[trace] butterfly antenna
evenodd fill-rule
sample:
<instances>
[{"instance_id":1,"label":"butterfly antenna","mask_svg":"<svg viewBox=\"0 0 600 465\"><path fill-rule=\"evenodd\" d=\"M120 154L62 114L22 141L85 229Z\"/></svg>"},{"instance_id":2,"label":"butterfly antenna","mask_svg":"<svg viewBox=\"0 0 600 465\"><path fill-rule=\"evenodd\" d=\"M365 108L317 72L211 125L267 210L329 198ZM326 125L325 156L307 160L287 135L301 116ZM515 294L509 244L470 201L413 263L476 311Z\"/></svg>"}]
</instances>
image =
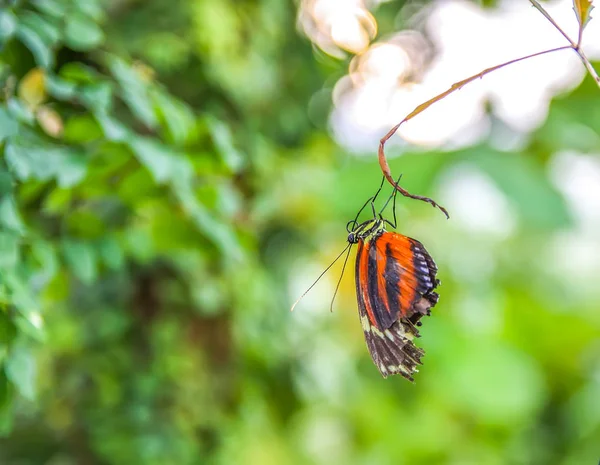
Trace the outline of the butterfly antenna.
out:
<instances>
[{"instance_id":1,"label":"butterfly antenna","mask_svg":"<svg viewBox=\"0 0 600 465\"><path fill-rule=\"evenodd\" d=\"M353 244L349 244L349 247L347 247L348 251L345 258L342 270L333 295L330 306L330 312L333 312L333 305L342 280L349 257L351 250L351 245Z\"/></svg>"},{"instance_id":2,"label":"butterfly antenna","mask_svg":"<svg viewBox=\"0 0 600 465\"><path fill-rule=\"evenodd\" d=\"M292 306L290 310L291 311L293 311L295 307L302 299L317 283L329 269L333 266L352 244L349 243L344 249L335 259L317 278L313 283L295 302Z\"/></svg>"}]
</instances>

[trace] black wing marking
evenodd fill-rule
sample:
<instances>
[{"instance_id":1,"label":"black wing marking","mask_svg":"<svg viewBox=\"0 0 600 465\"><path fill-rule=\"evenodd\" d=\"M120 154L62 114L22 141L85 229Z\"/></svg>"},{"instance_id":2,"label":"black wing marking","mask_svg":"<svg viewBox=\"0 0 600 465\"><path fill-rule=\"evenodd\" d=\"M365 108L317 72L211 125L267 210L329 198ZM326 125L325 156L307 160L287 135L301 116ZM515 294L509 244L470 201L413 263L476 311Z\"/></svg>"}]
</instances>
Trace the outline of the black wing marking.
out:
<instances>
[{"instance_id":1,"label":"black wing marking","mask_svg":"<svg viewBox=\"0 0 600 465\"><path fill-rule=\"evenodd\" d=\"M400 234L387 232L365 244L364 253L357 255L357 273L361 267L358 262L360 259L363 271L362 275L357 274L357 286L363 286L363 293L368 296L367 315L372 315L371 322L381 330L387 329L400 318L409 318L414 316L411 321L415 324L424 315L428 315L430 308L437 304L438 296L434 291L440 281L436 279L437 266L422 244L418 241Z\"/></svg>"},{"instance_id":2,"label":"black wing marking","mask_svg":"<svg viewBox=\"0 0 600 465\"><path fill-rule=\"evenodd\" d=\"M381 331L371 324L365 309L359 302L359 314L364 333L367 346L374 363L384 378L398 373L410 381L414 381L412 375L418 371L417 367L422 364L421 358L424 354L423 350L415 346L413 342L414 338L419 337L418 331L412 323L403 319L395 322L388 329Z\"/></svg>"},{"instance_id":3,"label":"black wing marking","mask_svg":"<svg viewBox=\"0 0 600 465\"><path fill-rule=\"evenodd\" d=\"M417 275L419 282L419 286L418 291L422 296L414 302L412 309L413 313L409 318L410 322L414 325L420 325L419 320L425 315L430 316L431 308L436 305L439 299L438 293L434 291L441 282L436 277L438 269L435 262L422 244L418 241L411 238L414 257L414 265L415 269L421 271Z\"/></svg>"}]
</instances>

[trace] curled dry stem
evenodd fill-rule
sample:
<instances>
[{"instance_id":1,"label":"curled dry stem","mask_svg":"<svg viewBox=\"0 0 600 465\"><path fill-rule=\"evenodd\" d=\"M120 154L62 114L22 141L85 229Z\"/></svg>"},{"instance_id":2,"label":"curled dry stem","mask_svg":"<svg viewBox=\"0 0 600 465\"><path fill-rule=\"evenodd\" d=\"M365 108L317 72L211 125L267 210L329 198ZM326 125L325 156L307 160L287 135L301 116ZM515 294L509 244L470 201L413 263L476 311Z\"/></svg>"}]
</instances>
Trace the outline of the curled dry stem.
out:
<instances>
[{"instance_id":1,"label":"curled dry stem","mask_svg":"<svg viewBox=\"0 0 600 465\"><path fill-rule=\"evenodd\" d=\"M446 209L433 200L427 197L411 194L396 183L392 174L384 152L386 142L396 133L400 126L424 111L432 105L465 86L469 83L503 67L528 59L561 50L572 49L572 44L560 47L546 50L514 59L504 63L486 69L480 72L454 84L447 90L425 102L419 105L400 122L391 129L380 141L378 153L379 162L382 172L389 183L399 192L404 196L414 199L424 201L439 209L449 218L449 215Z\"/></svg>"}]
</instances>

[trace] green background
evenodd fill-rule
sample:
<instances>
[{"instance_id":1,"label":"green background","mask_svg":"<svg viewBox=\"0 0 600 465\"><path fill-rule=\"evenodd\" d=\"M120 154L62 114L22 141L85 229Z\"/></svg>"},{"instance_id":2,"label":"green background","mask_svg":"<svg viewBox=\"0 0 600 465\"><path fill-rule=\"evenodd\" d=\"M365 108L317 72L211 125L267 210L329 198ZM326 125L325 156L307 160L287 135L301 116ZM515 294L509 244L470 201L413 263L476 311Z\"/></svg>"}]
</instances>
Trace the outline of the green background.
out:
<instances>
[{"instance_id":1,"label":"green background","mask_svg":"<svg viewBox=\"0 0 600 465\"><path fill-rule=\"evenodd\" d=\"M556 187L549 170L555 153L574 150L596 163L600 147L600 91L589 77L574 91L554 98L548 118L517 153L500 151L487 142L459 151L406 152L389 163L409 191L432 196L445 206L444 182L459 179L465 168L479 170L496 187L515 217L509 232L472 229L420 202L399 201L399 231L422 241L439 266L441 301L424 323L418 344L427 351L414 385L398 377L383 380L369 358L356 312L352 267L345 275L333 314L327 311L340 264L290 313L288 307L345 245L345 225L381 180L375 152L359 158L336 146L327 130L331 85L347 71L348 61L327 57L296 30L297 4L280 0L208 0L136 1L4 0L0 5L0 429L0 463L20 465L117 464L596 464L600 456L600 295L597 274L581 275L575 266L560 268L572 252L593 256L599 233L588 242L574 242L579 228L575 208ZM383 34L403 27L392 20L404 2L391 1L374 11Z\"/></svg>"}]
</instances>

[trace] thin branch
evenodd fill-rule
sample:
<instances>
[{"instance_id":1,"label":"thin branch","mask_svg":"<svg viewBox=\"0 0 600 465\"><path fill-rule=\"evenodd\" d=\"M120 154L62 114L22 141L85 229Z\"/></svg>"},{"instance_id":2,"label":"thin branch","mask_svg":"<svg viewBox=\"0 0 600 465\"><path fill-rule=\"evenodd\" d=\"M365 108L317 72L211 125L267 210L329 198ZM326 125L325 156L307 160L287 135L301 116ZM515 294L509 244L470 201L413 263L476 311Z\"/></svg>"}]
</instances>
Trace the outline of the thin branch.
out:
<instances>
[{"instance_id":1,"label":"thin branch","mask_svg":"<svg viewBox=\"0 0 600 465\"><path fill-rule=\"evenodd\" d=\"M584 53L581 49L575 49L575 52L578 54L586 68L597 84L600 88L600 77L596 72L591 63Z\"/></svg>"},{"instance_id":2,"label":"thin branch","mask_svg":"<svg viewBox=\"0 0 600 465\"><path fill-rule=\"evenodd\" d=\"M398 192L407 197L424 201L439 209L449 218L447 210L429 198L417 195L413 195L404 189L394 180L384 152L385 143L395 134L401 125L419 114L435 103L439 101L473 81L501 68L527 59L561 50L572 49L577 53L587 70L600 88L600 78L584 53L580 48L584 26L583 20L578 18L579 25L580 25L577 44L574 42L543 7L537 0L530 0L530 2L563 36L569 43L569 45L546 50L512 60L490 68L488 68L479 73L468 78L453 84L448 90L419 105L400 122L391 129L380 141L378 152L379 163L385 178Z\"/></svg>"},{"instance_id":3,"label":"thin branch","mask_svg":"<svg viewBox=\"0 0 600 465\"><path fill-rule=\"evenodd\" d=\"M555 21L550 15L541 5L537 0L530 0L530 3L552 24L566 39L571 45L575 49L577 48L577 44L574 43L571 39L564 31Z\"/></svg>"},{"instance_id":4,"label":"thin branch","mask_svg":"<svg viewBox=\"0 0 600 465\"><path fill-rule=\"evenodd\" d=\"M576 14L578 16L579 30L577 43L574 42L564 31L541 5L537 0L530 0L530 2L566 39L571 44L571 48L578 54L585 67L600 88L600 78L596 72L588 58L585 55L581 49L581 45L583 34L584 24L582 24L582 19Z\"/></svg>"},{"instance_id":5,"label":"thin branch","mask_svg":"<svg viewBox=\"0 0 600 465\"><path fill-rule=\"evenodd\" d=\"M572 46L566 45L517 58L493 67L486 69L479 73L453 84L448 90L419 105L400 122L391 129L380 141L378 152L379 163L384 176L393 187L404 196L415 199L424 201L439 209L449 218L449 215L446 209L429 198L412 194L407 191L397 184L392 174L384 152L385 143L394 135L400 126L425 110L435 103L443 99L455 91L459 90L467 84L494 71L514 63L538 56L562 50L572 49Z\"/></svg>"}]
</instances>

